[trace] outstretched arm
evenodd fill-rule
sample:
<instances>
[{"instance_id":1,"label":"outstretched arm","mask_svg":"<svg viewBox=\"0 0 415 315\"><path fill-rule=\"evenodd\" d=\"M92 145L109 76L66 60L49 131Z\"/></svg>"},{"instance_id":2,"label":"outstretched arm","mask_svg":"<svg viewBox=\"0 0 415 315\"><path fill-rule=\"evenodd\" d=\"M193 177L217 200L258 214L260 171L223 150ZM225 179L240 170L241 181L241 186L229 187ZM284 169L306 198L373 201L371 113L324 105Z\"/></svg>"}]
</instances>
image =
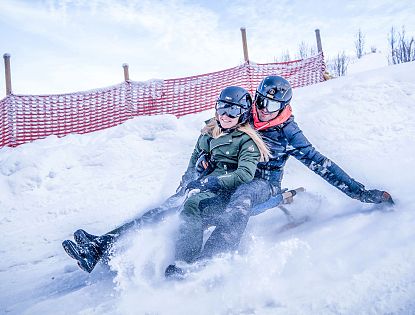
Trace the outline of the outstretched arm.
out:
<instances>
[{"instance_id":1,"label":"outstretched arm","mask_svg":"<svg viewBox=\"0 0 415 315\"><path fill-rule=\"evenodd\" d=\"M289 143L289 147L287 153L293 156L332 185L337 188L350 197L365 202L371 203L392 202L392 198L387 192L376 190L366 190L364 185L350 177L346 172L335 163L316 150L305 136L296 123L292 120L284 129L284 131Z\"/></svg>"}]
</instances>

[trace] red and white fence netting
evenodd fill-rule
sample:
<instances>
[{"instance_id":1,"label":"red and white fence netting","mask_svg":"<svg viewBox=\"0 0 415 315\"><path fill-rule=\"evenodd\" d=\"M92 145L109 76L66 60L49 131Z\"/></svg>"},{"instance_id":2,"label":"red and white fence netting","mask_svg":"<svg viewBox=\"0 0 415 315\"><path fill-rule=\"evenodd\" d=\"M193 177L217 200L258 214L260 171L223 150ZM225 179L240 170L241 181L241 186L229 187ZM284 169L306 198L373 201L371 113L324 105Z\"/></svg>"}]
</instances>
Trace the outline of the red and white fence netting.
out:
<instances>
[{"instance_id":1,"label":"red and white fence netting","mask_svg":"<svg viewBox=\"0 0 415 315\"><path fill-rule=\"evenodd\" d=\"M325 64L322 53L310 58L282 63L254 64L246 64L229 69L212 73L178 79L154 80L143 82L128 81L111 87L83 92L58 95L9 95L0 101L0 147L7 146L15 146L51 135L64 136L71 133L87 133L115 126L135 116L148 115L173 114L177 117L213 108L218 95L223 88L230 85L242 86L253 94L258 84L266 75L282 75L291 83L294 88L313 84L324 81Z\"/></svg>"}]
</instances>

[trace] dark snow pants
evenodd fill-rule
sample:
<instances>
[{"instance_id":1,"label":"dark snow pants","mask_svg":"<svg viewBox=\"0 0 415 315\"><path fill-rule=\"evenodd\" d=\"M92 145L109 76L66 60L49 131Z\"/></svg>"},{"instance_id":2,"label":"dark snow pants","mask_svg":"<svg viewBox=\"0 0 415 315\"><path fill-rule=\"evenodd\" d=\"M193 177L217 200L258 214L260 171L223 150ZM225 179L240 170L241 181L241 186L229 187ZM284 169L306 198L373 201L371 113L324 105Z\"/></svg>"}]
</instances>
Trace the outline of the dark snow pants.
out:
<instances>
[{"instance_id":1,"label":"dark snow pants","mask_svg":"<svg viewBox=\"0 0 415 315\"><path fill-rule=\"evenodd\" d=\"M113 235L115 241L120 237L126 233L134 229L140 229L146 226L158 223L162 221L167 217L174 214L179 212L182 205L184 201L185 197L184 195L176 194L167 199L164 203L157 207L153 209L149 210L132 220L105 234Z\"/></svg>"},{"instance_id":2,"label":"dark snow pants","mask_svg":"<svg viewBox=\"0 0 415 315\"><path fill-rule=\"evenodd\" d=\"M252 208L268 200L271 196L271 186L268 181L260 179L254 179L253 181L243 184L237 188L235 192L231 197L229 202L220 216L217 217L214 223L216 227L206 242L202 252L199 259L209 258L221 252L232 251L237 250L238 247L248 222ZM274 193L279 193L280 189L274 187Z\"/></svg>"},{"instance_id":3,"label":"dark snow pants","mask_svg":"<svg viewBox=\"0 0 415 315\"><path fill-rule=\"evenodd\" d=\"M231 192L218 194L209 191L205 191L194 194L187 199L180 214L181 222L179 230L179 235L176 243L175 254L175 260L179 261L192 262L198 258L202 249L204 230L209 224L213 224L214 218L221 214L229 200Z\"/></svg>"},{"instance_id":4,"label":"dark snow pants","mask_svg":"<svg viewBox=\"0 0 415 315\"><path fill-rule=\"evenodd\" d=\"M219 253L229 251L236 250L247 225L252 207L264 202L268 200L271 196L271 187L268 181L260 179L256 179L248 183L243 184L234 191L218 195L208 191L196 194L188 198L181 214L182 222L179 233L179 238L176 244L176 260L180 260L190 262L197 260L210 258ZM202 249L203 241L203 232L208 225L214 225L215 228Z\"/></svg>"}]
</instances>

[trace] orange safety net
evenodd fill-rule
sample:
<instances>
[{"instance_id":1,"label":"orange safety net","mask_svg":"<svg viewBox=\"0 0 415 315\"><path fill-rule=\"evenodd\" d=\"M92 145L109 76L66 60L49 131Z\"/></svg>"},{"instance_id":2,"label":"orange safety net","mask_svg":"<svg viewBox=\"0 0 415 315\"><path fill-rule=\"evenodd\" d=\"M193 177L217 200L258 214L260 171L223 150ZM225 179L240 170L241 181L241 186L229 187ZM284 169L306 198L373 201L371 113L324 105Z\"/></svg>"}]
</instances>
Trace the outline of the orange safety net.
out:
<instances>
[{"instance_id":1,"label":"orange safety net","mask_svg":"<svg viewBox=\"0 0 415 315\"><path fill-rule=\"evenodd\" d=\"M212 73L183 78L140 82L128 81L111 87L84 92L56 95L16 95L12 94L0 101L0 147L7 146L15 146L52 135L60 137L73 133L82 134L116 126L135 116L149 115L172 114L177 117L213 108L220 92L225 86L235 85L243 87L253 94L258 84L267 75L280 75L286 78L294 88L313 84L324 81L324 75L325 67L323 53L314 56L306 59L281 63L253 64L247 63L237 67Z\"/></svg>"}]
</instances>

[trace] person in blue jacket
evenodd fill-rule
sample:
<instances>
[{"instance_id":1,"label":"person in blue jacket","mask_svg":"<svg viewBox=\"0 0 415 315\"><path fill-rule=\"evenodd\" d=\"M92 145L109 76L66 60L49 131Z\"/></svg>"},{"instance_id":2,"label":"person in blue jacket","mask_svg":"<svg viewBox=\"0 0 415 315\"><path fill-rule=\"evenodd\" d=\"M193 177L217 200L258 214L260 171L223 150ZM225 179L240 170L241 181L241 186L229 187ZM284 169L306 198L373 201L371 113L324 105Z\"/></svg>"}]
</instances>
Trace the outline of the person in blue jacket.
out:
<instances>
[{"instance_id":1,"label":"person in blue jacket","mask_svg":"<svg viewBox=\"0 0 415 315\"><path fill-rule=\"evenodd\" d=\"M366 203L385 203L394 204L391 195L385 191L374 189L367 190L364 185L352 178L338 165L315 149L295 121L291 110L292 88L289 82L281 76L267 76L260 83L256 91L252 114L252 123L270 149L272 157L266 162L258 163L255 178L252 182L240 185L234 193L214 231L205 245L203 253L206 258L225 250L236 250L249 218L253 207L265 202L271 198L275 198L275 206L282 201L281 194L281 184L284 166L291 155L311 170L335 187L350 197Z\"/></svg>"},{"instance_id":2,"label":"person in blue jacket","mask_svg":"<svg viewBox=\"0 0 415 315\"><path fill-rule=\"evenodd\" d=\"M270 151L271 155L268 161L258 162L254 179L248 183L243 183L234 190L221 214L215 217L215 228L203 247L192 259L193 261L209 258L221 252L237 249L249 218L253 214L252 207L258 207L273 200L275 206L282 201L281 192L281 184L283 173L283 169L289 157L293 156L321 177L350 197L368 203L394 203L389 193L375 189L367 190L363 185L352 178L335 163L317 151L308 140L294 120L291 108L292 88L288 81L279 76L268 76L262 80L256 91L251 117L251 123L261 136ZM68 240L63 243L65 249L71 257L79 260L77 256L73 256L68 248L84 247L91 242L97 243L101 248L107 248L121 235L127 230L158 222L168 213L173 212L167 207L162 206L151 210L118 228L99 237L88 233L81 229L74 233L76 244ZM196 169L203 173L209 166L210 159L200 159L196 161L192 158L177 190L176 195L183 195L194 185L194 181L198 176ZM90 269L82 268L90 273L102 255L93 260ZM173 264L167 274L177 272Z\"/></svg>"}]
</instances>

